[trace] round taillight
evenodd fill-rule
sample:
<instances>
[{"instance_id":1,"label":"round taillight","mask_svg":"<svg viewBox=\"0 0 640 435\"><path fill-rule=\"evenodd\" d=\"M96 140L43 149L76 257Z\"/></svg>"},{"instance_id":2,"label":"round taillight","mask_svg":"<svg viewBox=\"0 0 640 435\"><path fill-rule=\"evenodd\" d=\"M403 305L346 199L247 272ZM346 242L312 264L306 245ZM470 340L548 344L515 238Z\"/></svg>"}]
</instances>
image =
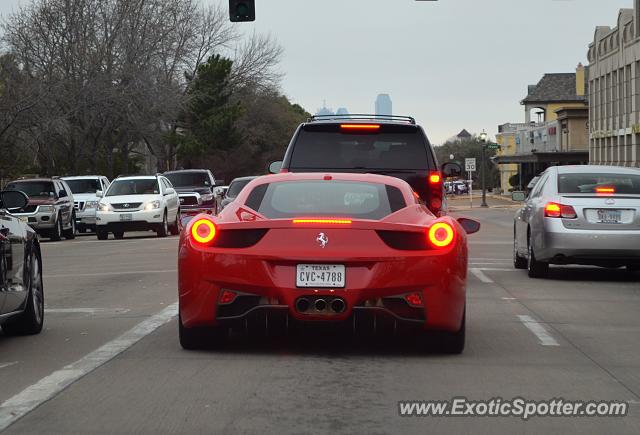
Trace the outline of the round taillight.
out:
<instances>
[{"instance_id":1,"label":"round taillight","mask_svg":"<svg viewBox=\"0 0 640 435\"><path fill-rule=\"evenodd\" d=\"M216 232L216 227L214 223L208 219L199 219L192 225L191 230L191 235L194 240L199 243L204 244L211 242L215 238Z\"/></svg>"},{"instance_id":2,"label":"round taillight","mask_svg":"<svg viewBox=\"0 0 640 435\"><path fill-rule=\"evenodd\" d=\"M436 247L441 248L449 246L453 242L454 238L454 231L451 225L445 222L437 222L429 228L428 236L430 243Z\"/></svg>"}]
</instances>

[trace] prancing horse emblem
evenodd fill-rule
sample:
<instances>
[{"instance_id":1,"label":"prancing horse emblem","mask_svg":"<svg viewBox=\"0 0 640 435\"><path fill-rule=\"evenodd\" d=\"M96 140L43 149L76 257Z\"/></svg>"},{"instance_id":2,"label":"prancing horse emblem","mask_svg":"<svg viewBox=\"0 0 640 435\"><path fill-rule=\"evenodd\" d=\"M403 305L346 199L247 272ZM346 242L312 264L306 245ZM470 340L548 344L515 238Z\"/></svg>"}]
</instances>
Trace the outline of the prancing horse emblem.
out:
<instances>
[{"instance_id":1,"label":"prancing horse emblem","mask_svg":"<svg viewBox=\"0 0 640 435\"><path fill-rule=\"evenodd\" d=\"M326 234L322 232L320 233L319 233L316 239L316 241L320 244L321 248L325 248L329 241L329 240Z\"/></svg>"}]
</instances>

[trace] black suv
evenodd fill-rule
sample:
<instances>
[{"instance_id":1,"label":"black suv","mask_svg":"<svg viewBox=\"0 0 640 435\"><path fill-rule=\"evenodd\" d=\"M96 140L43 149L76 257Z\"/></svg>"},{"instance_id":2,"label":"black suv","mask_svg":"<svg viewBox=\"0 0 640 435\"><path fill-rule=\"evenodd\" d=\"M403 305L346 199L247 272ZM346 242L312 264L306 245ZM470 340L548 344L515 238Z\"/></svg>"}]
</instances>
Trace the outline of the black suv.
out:
<instances>
[{"instance_id":1,"label":"black suv","mask_svg":"<svg viewBox=\"0 0 640 435\"><path fill-rule=\"evenodd\" d=\"M436 216L443 213L443 177L460 176L461 167L455 163L446 163L439 169L434 151L424 131L412 117L375 115L327 115L325 116L314 116L298 127L286 151L283 162L273 162L269 169L271 173L280 172L335 172L372 173L393 176L404 180L409 183L419 197Z\"/></svg>"},{"instance_id":2,"label":"black suv","mask_svg":"<svg viewBox=\"0 0 640 435\"><path fill-rule=\"evenodd\" d=\"M185 169L165 172L163 175L169 179L179 196L181 213L191 215L200 213L217 214L217 203L214 192L215 186L222 184L216 181L214 176L209 169Z\"/></svg>"}]
</instances>

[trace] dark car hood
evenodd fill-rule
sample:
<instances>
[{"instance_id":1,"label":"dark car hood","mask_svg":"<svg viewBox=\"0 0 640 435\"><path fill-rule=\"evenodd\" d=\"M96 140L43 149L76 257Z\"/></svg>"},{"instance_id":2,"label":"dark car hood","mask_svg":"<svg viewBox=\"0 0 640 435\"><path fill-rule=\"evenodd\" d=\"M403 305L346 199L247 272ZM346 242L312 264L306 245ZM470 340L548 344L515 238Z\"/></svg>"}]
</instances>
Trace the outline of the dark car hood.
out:
<instances>
[{"instance_id":1,"label":"dark car hood","mask_svg":"<svg viewBox=\"0 0 640 435\"><path fill-rule=\"evenodd\" d=\"M209 194L211 193L211 189L210 187L202 186L187 186L185 187L175 187L176 192L181 193L197 192L198 193L202 195L205 194Z\"/></svg>"},{"instance_id":2,"label":"dark car hood","mask_svg":"<svg viewBox=\"0 0 640 435\"><path fill-rule=\"evenodd\" d=\"M56 203L56 200L52 198L45 198L31 197L30 199L29 197L28 205L52 205Z\"/></svg>"}]
</instances>

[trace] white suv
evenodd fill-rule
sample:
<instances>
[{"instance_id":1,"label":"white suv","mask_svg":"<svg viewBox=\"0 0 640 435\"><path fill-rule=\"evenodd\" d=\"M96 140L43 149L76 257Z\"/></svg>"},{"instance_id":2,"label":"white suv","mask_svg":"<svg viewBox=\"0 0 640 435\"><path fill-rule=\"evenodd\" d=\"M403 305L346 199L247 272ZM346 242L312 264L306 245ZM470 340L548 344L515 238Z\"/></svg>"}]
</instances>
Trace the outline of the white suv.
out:
<instances>
[{"instance_id":1,"label":"white suv","mask_svg":"<svg viewBox=\"0 0 640 435\"><path fill-rule=\"evenodd\" d=\"M155 231L159 237L165 237L168 233L179 234L180 229L179 218L179 199L177 193L168 179L160 174L155 176L133 176L119 177L113 181L98 204L98 209L96 215L96 232L98 240L104 240L108 238L108 233L112 232L117 240L123 238L125 231Z\"/></svg>"},{"instance_id":2,"label":"white suv","mask_svg":"<svg viewBox=\"0 0 640 435\"><path fill-rule=\"evenodd\" d=\"M73 192L76 227L78 232L95 231L97 205L110 183L107 177L98 175L90 175L86 176L76 176L62 177L67 183Z\"/></svg>"}]
</instances>

